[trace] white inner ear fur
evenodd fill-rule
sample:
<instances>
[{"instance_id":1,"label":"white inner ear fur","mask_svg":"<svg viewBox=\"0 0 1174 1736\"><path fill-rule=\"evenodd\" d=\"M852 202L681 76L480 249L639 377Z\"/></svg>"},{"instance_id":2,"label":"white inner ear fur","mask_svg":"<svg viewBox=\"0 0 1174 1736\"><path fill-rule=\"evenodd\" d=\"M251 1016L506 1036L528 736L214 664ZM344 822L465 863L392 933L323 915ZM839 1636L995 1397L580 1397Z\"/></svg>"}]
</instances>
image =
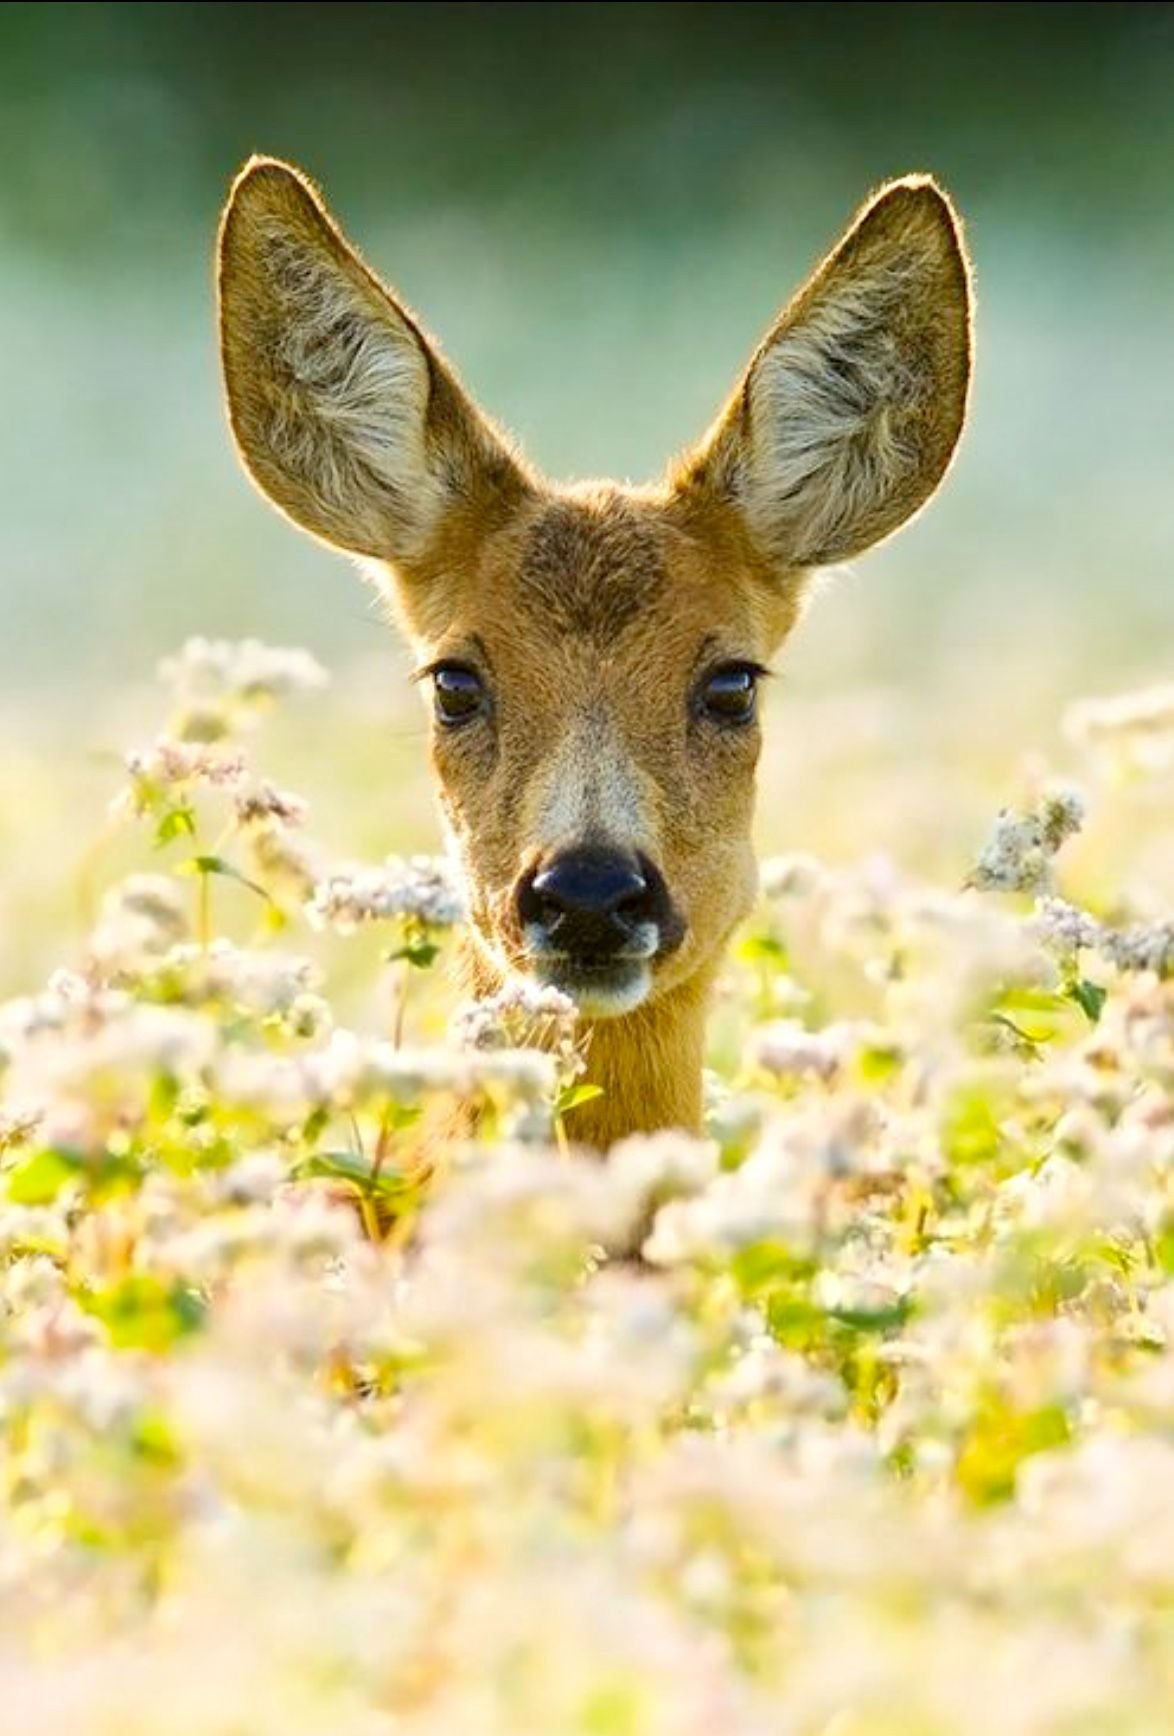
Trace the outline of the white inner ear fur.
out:
<instances>
[{"instance_id":1,"label":"white inner ear fur","mask_svg":"<svg viewBox=\"0 0 1174 1736\"><path fill-rule=\"evenodd\" d=\"M276 221L263 226L257 256L279 311L272 358L275 377L266 436L273 461L316 497L328 518L351 525L356 543L375 549L388 546L389 526L394 525L395 553L411 555L424 543L441 503L442 485L428 465L425 431L430 385L428 363L416 335L389 300Z\"/></svg>"},{"instance_id":2,"label":"white inner ear fur","mask_svg":"<svg viewBox=\"0 0 1174 1736\"><path fill-rule=\"evenodd\" d=\"M911 483L922 459L915 436L915 411L935 382L900 335L909 328L909 301L925 290L926 273L934 271L934 257L910 247L894 257L859 267L842 282L832 281L774 338L753 365L748 383L749 445L740 479L742 504L753 531L770 553L800 565L842 558L861 528Z\"/></svg>"}]
</instances>

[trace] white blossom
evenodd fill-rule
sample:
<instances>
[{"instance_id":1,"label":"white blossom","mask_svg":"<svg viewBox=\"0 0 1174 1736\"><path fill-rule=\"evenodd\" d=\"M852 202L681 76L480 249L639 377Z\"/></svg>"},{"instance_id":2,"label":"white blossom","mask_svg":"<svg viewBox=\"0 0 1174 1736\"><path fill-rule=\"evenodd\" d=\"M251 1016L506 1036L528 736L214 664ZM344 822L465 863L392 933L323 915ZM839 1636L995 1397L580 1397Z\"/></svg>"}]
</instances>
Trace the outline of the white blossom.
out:
<instances>
[{"instance_id":1,"label":"white blossom","mask_svg":"<svg viewBox=\"0 0 1174 1736\"><path fill-rule=\"evenodd\" d=\"M463 1047L481 1050L515 1047L529 1042L546 1041L552 1049L573 1043L578 1019L577 1007L570 998L555 988L538 984L525 977L512 977L496 994L463 1005L454 1018L454 1036Z\"/></svg>"},{"instance_id":2,"label":"white blossom","mask_svg":"<svg viewBox=\"0 0 1174 1736\"><path fill-rule=\"evenodd\" d=\"M981 850L970 883L985 890L1043 890L1050 885L1051 861L1065 840L1080 830L1085 814L1085 801L1078 791L1063 786L1046 790L1034 807L1021 813L1005 808L998 814L992 835Z\"/></svg>"},{"instance_id":3,"label":"white blossom","mask_svg":"<svg viewBox=\"0 0 1174 1736\"><path fill-rule=\"evenodd\" d=\"M1154 923L1136 923L1120 929L1106 927L1102 931L1099 943L1100 949L1121 971L1152 972L1162 977L1174 976L1174 918Z\"/></svg>"},{"instance_id":4,"label":"white blossom","mask_svg":"<svg viewBox=\"0 0 1174 1736\"><path fill-rule=\"evenodd\" d=\"M300 648L272 647L252 638L236 642L199 636L188 639L178 652L159 664L159 678L183 705L205 704L227 700L250 703L279 698L294 692L318 690L328 682L328 674L310 653Z\"/></svg>"},{"instance_id":5,"label":"white blossom","mask_svg":"<svg viewBox=\"0 0 1174 1736\"><path fill-rule=\"evenodd\" d=\"M134 970L185 938L188 932L188 913L180 888L174 879L160 874L136 874L117 884L104 895L96 925L89 939L89 953L108 972L122 968Z\"/></svg>"},{"instance_id":6,"label":"white blossom","mask_svg":"<svg viewBox=\"0 0 1174 1736\"><path fill-rule=\"evenodd\" d=\"M776 1076L794 1078L814 1077L826 1082L834 1077L842 1065L846 1055L848 1033L838 1026L818 1031L808 1030L796 1020L786 1019L759 1027L754 1039L752 1053L756 1064Z\"/></svg>"},{"instance_id":7,"label":"white blossom","mask_svg":"<svg viewBox=\"0 0 1174 1736\"><path fill-rule=\"evenodd\" d=\"M302 798L290 792L281 790L267 780L260 780L237 791L234 797L234 809L237 820L241 825L252 826L265 821L275 821L284 826L298 826L305 822L308 810L307 805Z\"/></svg>"},{"instance_id":8,"label":"white blossom","mask_svg":"<svg viewBox=\"0 0 1174 1736\"><path fill-rule=\"evenodd\" d=\"M243 777L246 769L242 754L201 743L161 736L149 747L131 751L124 757L127 769L135 783L152 787L202 783L214 786L235 786Z\"/></svg>"},{"instance_id":9,"label":"white blossom","mask_svg":"<svg viewBox=\"0 0 1174 1736\"><path fill-rule=\"evenodd\" d=\"M306 910L313 925L348 932L369 921L410 918L435 928L450 927L464 918L464 899L451 865L443 858L415 856L406 860L390 856L381 867L342 866L329 870L317 884Z\"/></svg>"},{"instance_id":10,"label":"white blossom","mask_svg":"<svg viewBox=\"0 0 1174 1736\"><path fill-rule=\"evenodd\" d=\"M1044 945L1063 956L1074 954L1081 950L1100 947L1105 932L1101 924L1080 908L1059 897L1045 896L1037 901L1033 925Z\"/></svg>"},{"instance_id":11,"label":"white blossom","mask_svg":"<svg viewBox=\"0 0 1174 1736\"><path fill-rule=\"evenodd\" d=\"M1158 685L1116 696L1083 700L1071 706L1064 716L1063 728L1070 740L1089 748L1124 752L1139 763L1159 769L1174 761L1174 684Z\"/></svg>"},{"instance_id":12,"label":"white blossom","mask_svg":"<svg viewBox=\"0 0 1174 1736\"><path fill-rule=\"evenodd\" d=\"M769 858L760 865L759 880L762 891L769 900L808 895L820 885L827 872L813 856L796 853Z\"/></svg>"}]
</instances>

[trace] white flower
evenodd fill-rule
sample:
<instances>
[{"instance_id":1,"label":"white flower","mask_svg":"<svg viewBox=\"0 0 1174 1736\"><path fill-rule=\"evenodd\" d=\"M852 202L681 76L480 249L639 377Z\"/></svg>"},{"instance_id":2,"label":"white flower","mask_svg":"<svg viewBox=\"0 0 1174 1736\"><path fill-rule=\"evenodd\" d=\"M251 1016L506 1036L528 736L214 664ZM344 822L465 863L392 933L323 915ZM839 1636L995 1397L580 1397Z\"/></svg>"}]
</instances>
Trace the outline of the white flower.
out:
<instances>
[{"instance_id":1,"label":"white flower","mask_svg":"<svg viewBox=\"0 0 1174 1736\"><path fill-rule=\"evenodd\" d=\"M261 780L238 791L234 798L234 809L238 824L252 826L263 821L276 821L285 826L300 826L307 818L307 804L296 794L281 790L267 780Z\"/></svg>"},{"instance_id":2,"label":"white flower","mask_svg":"<svg viewBox=\"0 0 1174 1736\"><path fill-rule=\"evenodd\" d=\"M758 1028L752 1040L752 1057L758 1066L780 1077L795 1078L814 1077L826 1082L833 1078L844 1062L851 1033L848 1027L834 1026L817 1031L808 1030L797 1021L786 1018Z\"/></svg>"},{"instance_id":3,"label":"white flower","mask_svg":"<svg viewBox=\"0 0 1174 1736\"><path fill-rule=\"evenodd\" d=\"M1138 923L1122 929L1104 928L1099 941L1100 950L1122 971L1152 972L1161 977L1174 976L1174 918L1152 924Z\"/></svg>"},{"instance_id":4,"label":"white flower","mask_svg":"<svg viewBox=\"0 0 1174 1736\"><path fill-rule=\"evenodd\" d=\"M439 1048L402 1048L385 1041L365 1039L346 1029L335 1029L323 1046L299 1054L236 1046L223 1053L216 1064L216 1088L225 1101L269 1115L278 1125L291 1125L318 1108L346 1112L369 1101L387 1100L410 1107L435 1094L467 1098L488 1090L503 1091L527 1103L548 1100L558 1083L556 1057L527 1049L475 1053Z\"/></svg>"},{"instance_id":5,"label":"white flower","mask_svg":"<svg viewBox=\"0 0 1174 1736\"><path fill-rule=\"evenodd\" d=\"M1067 737L1083 746L1124 751L1134 760L1160 768L1174 759L1174 684L1153 687L1116 696L1085 700L1071 706L1064 717L1063 726Z\"/></svg>"},{"instance_id":6,"label":"white flower","mask_svg":"<svg viewBox=\"0 0 1174 1736\"><path fill-rule=\"evenodd\" d=\"M1078 950L1099 947L1105 932L1101 924L1084 911L1059 897L1045 896L1037 901L1032 926L1045 946L1062 956L1075 954Z\"/></svg>"},{"instance_id":7,"label":"white flower","mask_svg":"<svg viewBox=\"0 0 1174 1736\"><path fill-rule=\"evenodd\" d=\"M611 1253L635 1253L648 1235L654 1215L670 1201L694 1196L702 1191L717 1175L719 1155L715 1144L668 1130L648 1135L634 1135L616 1143L608 1153L606 1170L617 1207L622 1207L625 1219L622 1234L608 1243Z\"/></svg>"},{"instance_id":8,"label":"white flower","mask_svg":"<svg viewBox=\"0 0 1174 1736\"><path fill-rule=\"evenodd\" d=\"M643 1206L659 1204L670 1199L695 1194L711 1182L717 1173L718 1153L713 1143L668 1130L657 1133L634 1135L615 1143L608 1155L607 1166L615 1187L629 1191Z\"/></svg>"},{"instance_id":9,"label":"white flower","mask_svg":"<svg viewBox=\"0 0 1174 1736\"><path fill-rule=\"evenodd\" d=\"M785 1349L768 1336L756 1335L728 1368L718 1373L708 1385L708 1397L720 1408L772 1402L793 1416L804 1414L822 1418L839 1416L847 1409L847 1394L837 1379L815 1368L800 1356Z\"/></svg>"},{"instance_id":10,"label":"white flower","mask_svg":"<svg viewBox=\"0 0 1174 1736\"><path fill-rule=\"evenodd\" d=\"M761 1151L752 1155L734 1172L719 1174L705 1191L691 1198L671 1201L658 1212L643 1248L643 1256L651 1265L670 1266L697 1260L726 1259L740 1250L764 1241L809 1242L812 1214L805 1188L797 1191L772 1160Z\"/></svg>"},{"instance_id":11,"label":"white flower","mask_svg":"<svg viewBox=\"0 0 1174 1736\"><path fill-rule=\"evenodd\" d=\"M63 1114L72 1105L125 1102L128 1107L140 1106L151 1080L161 1074L183 1082L196 1082L216 1052L218 1033L212 1020L187 1008L128 1002L106 1009L100 1017L36 1029L13 1056L12 1087L26 1101L41 1105L46 1113Z\"/></svg>"},{"instance_id":12,"label":"white flower","mask_svg":"<svg viewBox=\"0 0 1174 1736\"><path fill-rule=\"evenodd\" d=\"M573 1043L578 1017L577 1008L570 998L553 987L540 985L525 977L513 977L498 993L466 1005L457 1012L453 1022L454 1034L461 1047L482 1050L508 1048L540 1043L553 1049Z\"/></svg>"},{"instance_id":13,"label":"white flower","mask_svg":"<svg viewBox=\"0 0 1174 1736\"><path fill-rule=\"evenodd\" d=\"M464 899L451 865L443 858L415 856L407 860L390 856L381 867L341 866L328 871L316 885L307 907L307 916L316 927L332 926L340 932L350 932L367 921L409 918L437 928L449 927L463 920L465 909Z\"/></svg>"},{"instance_id":14,"label":"white flower","mask_svg":"<svg viewBox=\"0 0 1174 1736\"><path fill-rule=\"evenodd\" d=\"M132 751L125 756L126 767L135 783L147 786L175 786L191 782L200 782L215 786L233 786L245 775L244 757L237 752L227 752L210 745L160 735L151 747Z\"/></svg>"},{"instance_id":15,"label":"white flower","mask_svg":"<svg viewBox=\"0 0 1174 1736\"><path fill-rule=\"evenodd\" d=\"M877 1110L865 1099L844 1098L827 1105L817 1100L809 1112L789 1114L768 1124L754 1152L735 1170L718 1172L702 1191L689 1198L671 1201L658 1212L642 1253L651 1264L668 1266L695 1261L727 1260L744 1248L763 1242L779 1243L806 1252L818 1244L827 1222L831 1186L844 1178L870 1172L883 1128Z\"/></svg>"},{"instance_id":16,"label":"white flower","mask_svg":"<svg viewBox=\"0 0 1174 1736\"><path fill-rule=\"evenodd\" d=\"M1123 972L1152 972L1160 977L1174 975L1174 919L1116 927L1098 921L1077 907L1055 896L1038 899L1033 926L1045 945L1062 956L1073 955L1080 949L1094 950Z\"/></svg>"},{"instance_id":17,"label":"white flower","mask_svg":"<svg viewBox=\"0 0 1174 1736\"><path fill-rule=\"evenodd\" d=\"M970 881L974 886L989 890L1042 890L1050 884L1051 860L1064 842L1079 830L1086 812L1083 797L1074 789L1058 786L1044 792L1034 807L1023 813L1004 808L998 815L992 835L981 851Z\"/></svg>"},{"instance_id":18,"label":"white flower","mask_svg":"<svg viewBox=\"0 0 1174 1736\"><path fill-rule=\"evenodd\" d=\"M323 687L330 677L311 653L299 648L272 647L252 638L236 642L198 637L189 638L177 653L161 662L158 676L183 705L214 703L227 700L248 704L277 698L297 691L312 691Z\"/></svg>"},{"instance_id":19,"label":"white flower","mask_svg":"<svg viewBox=\"0 0 1174 1736\"><path fill-rule=\"evenodd\" d=\"M288 1178L288 1167L276 1153L260 1151L248 1154L219 1173L215 1179L216 1192L226 1203L248 1205L269 1203Z\"/></svg>"},{"instance_id":20,"label":"white flower","mask_svg":"<svg viewBox=\"0 0 1174 1736\"><path fill-rule=\"evenodd\" d=\"M321 852L272 814L250 819L245 835L258 878L279 894L285 892L303 902L312 899L316 887L324 874Z\"/></svg>"},{"instance_id":21,"label":"white flower","mask_svg":"<svg viewBox=\"0 0 1174 1736\"><path fill-rule=\"evenodd\" d=\"M205 947L190 942L172 948L156 963L159 979L171 979L184 999L194 1004L219 999L244 1007L260 1015L286 1014L318 985L319 973L310 960L277 950L241 949L221 937Z\"/></svg>"},{"instance_id":22,"label":"white flower","mask_svg":"<svg viewBox=\"0 0 1174 1736\"><path fill-rule=\"evenodd\" d=\"M821 863L813 856L798 853L771 858L760 864L759 881L763 893L769 900L808 895L819 887L826 873Z\"/></svg>"},{"instance_id":23,"label":"white flower","mask_svg":"<svg viewBox=\"0 0 1174 1736\"><path fill-rule=\"evenodd\" d=\"M134 971L146 961L155 958L188 934L188 917L178 884L166 875L135 874L113 887L103 896L99 918L89 942L90 956L108 972L123 969Z\"/></svg>"}]
</instances>

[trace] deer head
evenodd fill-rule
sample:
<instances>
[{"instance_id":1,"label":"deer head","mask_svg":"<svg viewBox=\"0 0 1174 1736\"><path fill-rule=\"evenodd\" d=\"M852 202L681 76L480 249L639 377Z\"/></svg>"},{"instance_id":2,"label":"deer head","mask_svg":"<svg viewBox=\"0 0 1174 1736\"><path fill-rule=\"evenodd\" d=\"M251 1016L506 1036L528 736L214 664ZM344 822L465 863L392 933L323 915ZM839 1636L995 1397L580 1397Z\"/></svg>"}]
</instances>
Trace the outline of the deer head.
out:
<instances>
[{"instance_id":1,"label":"deer head","mask_svg":"<svg viewBox=\"0 0 1174 1736\"><path fill-rule=\"evenodd\" d=\"M945 193L923 176L884 186L767 332L710 431L655 487L549 486L475 406L415 317L360 260L302 174L278 161L253 160L235 181L220 230L221 350L230 420L244 466L267 497L302 530L356 557L386 592L420 663L441 805L471 889L471 975L482 989L519 970L571 993L589 1020L610 1104L586 1138L699 1117L700 1026L706 993L726 942L753 898L752 822L759 680L795 621L811 570L855 556L895 531L924 505L945 473L964 422L970 367L970 289L959 225Z\"/></svg>"}]
</instances>

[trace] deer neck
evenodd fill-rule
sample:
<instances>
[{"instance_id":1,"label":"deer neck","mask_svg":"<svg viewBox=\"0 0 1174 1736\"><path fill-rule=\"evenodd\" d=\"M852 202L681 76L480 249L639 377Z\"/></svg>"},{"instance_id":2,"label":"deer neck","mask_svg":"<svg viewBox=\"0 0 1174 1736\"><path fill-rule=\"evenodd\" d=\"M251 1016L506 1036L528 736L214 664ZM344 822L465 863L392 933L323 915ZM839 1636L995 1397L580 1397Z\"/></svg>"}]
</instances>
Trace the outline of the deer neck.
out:
<instances>
[{"instance_id":1,"label":"deer neck","mask_svg":"<svg viewBox=\"0 0 1174 1736\"><path fill-rule=\"evenodd\" d=\"M622 1017L584 1021L586 1071L582 1082L599 1087L599 1095L566 1113L566 1132L571 1142L603 1150L630 1134L672 1128L698 1133L702 1122L702 1075L706 1022L712 974L704 972ZM502 985L490 975L481 951L468 944L461 962L461 976L475 995L489 995Z\"/></svg>"},{"instance_id":2,"label":"deer neck","mask_svg":"<svg viewBox=\"0 0 1174 1736\"><path fill-rule=\"evenodd\" d=\"M599 1086L601 1094L568 1113L565 1130L572 1141L605 1150L627 1134L673 1128L699 1133L702 1121L702 1075L709 983L693 980L622 1017L587 1022L587 1083Z\"/></svg>"}]
</instances>

